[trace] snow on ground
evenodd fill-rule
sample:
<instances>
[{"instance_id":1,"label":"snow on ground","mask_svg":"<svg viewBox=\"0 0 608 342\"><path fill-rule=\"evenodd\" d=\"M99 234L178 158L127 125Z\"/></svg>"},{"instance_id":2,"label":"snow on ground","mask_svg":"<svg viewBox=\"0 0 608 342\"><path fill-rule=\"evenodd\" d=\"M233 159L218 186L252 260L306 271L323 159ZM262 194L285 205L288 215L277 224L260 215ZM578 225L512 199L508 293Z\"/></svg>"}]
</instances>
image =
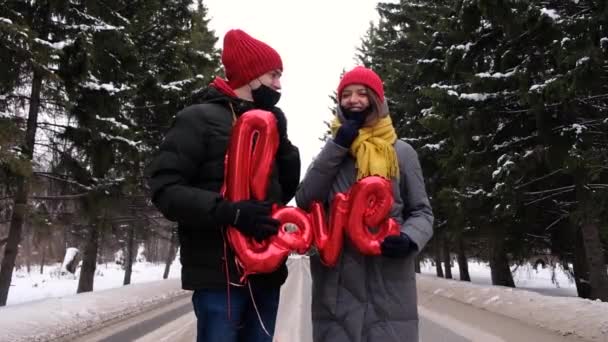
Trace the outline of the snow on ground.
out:
<instances>
[{"instance_id":1,"label":"snow on ground","mask_svg":"<svg viewBox=\"0 0 608 342\"><path fill-rule=\"evenodd\" d=\"M74 274L61 272L62 265L58 263L44 268L44 274L37 273L38 267L32 267L29 275L24 268L16 270L13 276L8 298L7 305L11 305L54 297L61 297L76 294L78 283L80 268ZM124 273L122 266L114 263L110 263L97 266L94 284L94 291L120 287L123 285ZM131 278L131 284L151 282L161 280L163 275L165 265L145 262L134 262ZM180 278L181 266L178 261L173 261L168 278Z\"/></svg>"},{"instance_id":2,"label":"snow on ground","mask_svg":"<svg viewBox=\"0 0 608 342\"><path fill-rule=\"evenodd\" d=\"M540 266L536 269L530 264L511 267L515 284L517 288L525 289L546 295L557 296L567 296L576 297L577 293L576 286L573 279L570 279L561 266L557 264L554 269L548 266L544 268ZM471 282L475 284L486 285L491 285L491 276L489 263L470 260L468 264ZM428 260L421 263L421 273L427 275L436 275L435 265ZM459 267L455 262L451 269L454 280L460 279ZM555 282L552 281L554 272L555 278Z\"/></svg>"},{"instance_id":3,"label":"snow on ground","mask_svg":"<svg viewBox=\"0 0 608 342\"><path fill-rule=\"evenodd\" d=\"M53 265L46 266L42 275L37 272L38 267L31 267L32 271L28 274L24 268L15 271L12 282L7 305L29 302L47 298L69 296L76 293L80 268L73 274L62 271L62 265L58 263ZM557 264L555 271L556 284L552 282L552 271L550 267L534 269L530 264L512 268L516 287L554 296L569 296L573 297L577 296L575 284ZM156 264L145 261L145 257L140 249L137 255L133 268L131 279L132 284L151 282L161 280L164 270L164 264ZM112 263L98 265L94 285L94 291L122 287L124 272L121 265ZM491 285L490 267L486 262L469 261L469 270L472 283L484 285ZM426 261L421 264L421 273L427 275L435 275L435 267L430 261ZM169 277L175 279L180 277L181 267L177 258L172 264ZM453 279L459 279L459 270L456 262L452 268Z\"/></svg>"},{"instance_id":4,"label":"snow on ground","mask_svg":"<svg viewBox=\"0 0 608 342\"><path fill-rule=\"evenodd\" d=\"M489 286L460 281L440 279L436 277L427 275L418 275L417 280L418 290L460 302L484 310L512 318L519 321L553 331L565 336L573 335L586 341L593 341L604 342L608 341L608 303L572 297L562 297L548 296L522 289L516 289L498 286Z\"/></svg>"},{"instance_id":5,"label":"snow on ground","mask_svg":"<svg viewBox=\"0 0 608 342\"><path fill-rule=\"evenodd\" d=\"M113 320L124 318L137 313L144 312L151 307L172 301L181 296L187 296L188 292L181 290L179 278L122 286L117 288L47 299L4 307L0 307L0 329L2 333L0 340L16 342L25 341L54 341L83 333L94 327L98 327Z\"/></svg>"},{"instance_id":6,"label":"snow on ground","mask_svg":"<svg viewBox=\"0 0 608 342\"><path fill-rule=\"evenodd\" d=\"M155 305L189 294L181 290L179 279L156 281L162 278L163 265L156 265L143 261L135 263L132 279L133 285L122 286L123 271L120 265L110 264L100 266L95 281L95 292L74 295L77 285L77 276L56 274L61 264L46 268L48 273L39 277L33 273L29 274L19 271L13 281L8 306L0 308L0 330L3 338L13 341L40 341L67 336L127 315L143 311ZM435 272L429 261L421 268L426 275L417 276L418 290L452 299L485 310L494 312L566 335L570 334L586 338L590 341L608 341L608 303L604 303L576 298L552 297L517 289L489 286L489 269L486 263L470 262L469 267L473 283L440 279L429 275ZM520 286L542 291L557 288L551 282L551 270L519 266L514 273L516 283ZM555 275L562 289L571 289L573 285L567 282L567 277L559 272ZM173 262L170 278L178 278L180 269L179 262ZM306 257L298 257L291 261L307 262ZM457 265L452 271L458 279ZM61 297L37 300L44 297Z\"/></svg>"}]
</instances>

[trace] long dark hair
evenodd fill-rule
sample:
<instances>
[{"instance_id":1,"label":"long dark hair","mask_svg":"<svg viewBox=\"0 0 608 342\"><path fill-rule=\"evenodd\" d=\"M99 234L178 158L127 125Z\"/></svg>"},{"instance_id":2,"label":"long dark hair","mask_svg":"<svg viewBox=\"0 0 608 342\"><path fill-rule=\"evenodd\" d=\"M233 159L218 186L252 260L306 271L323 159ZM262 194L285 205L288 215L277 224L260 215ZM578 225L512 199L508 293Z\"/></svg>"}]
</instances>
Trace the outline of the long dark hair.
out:
<instances>
[{"instance_id":1,"label":"long dark hair","mask_svg":"<svg viewBox=\"0 0 608 342\"><path fill-rule=\"evenodd\" d=\"M375 92L370 88L366 86L365 88L366 88L372 112L368 117L369 119L366 120L366 123L372 122L378 119L381 119L382 117L385 113L382 113L383 109L383 103Z\"/></svg>"}]
</instances>

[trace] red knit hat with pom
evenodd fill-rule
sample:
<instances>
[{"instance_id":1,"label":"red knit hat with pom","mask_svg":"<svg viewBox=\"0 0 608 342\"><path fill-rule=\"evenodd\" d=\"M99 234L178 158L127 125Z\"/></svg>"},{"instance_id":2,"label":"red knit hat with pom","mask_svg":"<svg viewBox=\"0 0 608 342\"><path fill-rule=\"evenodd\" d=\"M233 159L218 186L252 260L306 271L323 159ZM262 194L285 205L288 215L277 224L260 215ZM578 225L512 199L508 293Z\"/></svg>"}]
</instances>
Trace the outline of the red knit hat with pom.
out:
<instances>
[{"instance_id":1,"label":"red knit hat with pom","mask_svg":"<svg viewBox=\"0 0 608 342\"><path fill-rule=\"evenodd\" d=\"M248 83L258 77L272 70L282 70L283 66L281 58L277 51L265 43L252 37L245 32L239 29L234 29L227 32L224 37L222 54L221 58L228 84L234 89L238 88Z\"/></svg>"},{"instance_id":2,"label":"red knit hat with pom","mask_svg":"<svg viewBox=\"0 0 608 342\"><path fill-rule=\"evenodd\" d=\"M345 73L340 81L337 92L339 98L344 88L352 84L360 84L366 86L376 93L382 103L384 100L384 94L383 83L380 77L372 70L362 66L357 66L349 71Z\"/></svg>"}]
</instances>

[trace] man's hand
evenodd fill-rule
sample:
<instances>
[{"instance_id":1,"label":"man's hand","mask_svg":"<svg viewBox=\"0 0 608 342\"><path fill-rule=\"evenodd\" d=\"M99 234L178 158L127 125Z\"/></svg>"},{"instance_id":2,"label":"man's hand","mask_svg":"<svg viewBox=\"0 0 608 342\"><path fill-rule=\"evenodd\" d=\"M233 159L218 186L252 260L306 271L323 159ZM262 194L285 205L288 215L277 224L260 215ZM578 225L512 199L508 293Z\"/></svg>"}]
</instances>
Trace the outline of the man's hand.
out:
<instances>
[{"instance_id":1,"label":"man's hand","mask_svg":"<svg viewBox=\"0 0 608 342\"><path fill-rule=\"evenodd\" d=\"M245 200L236 202L223 201L219 204L216 212L218 220L221 224L233 226L246 236L254 238L257 241L262 241L278 233L280 222L270 216L271 214L272 206L270 203L253 200Z\"/></svg>"}]
</instances>

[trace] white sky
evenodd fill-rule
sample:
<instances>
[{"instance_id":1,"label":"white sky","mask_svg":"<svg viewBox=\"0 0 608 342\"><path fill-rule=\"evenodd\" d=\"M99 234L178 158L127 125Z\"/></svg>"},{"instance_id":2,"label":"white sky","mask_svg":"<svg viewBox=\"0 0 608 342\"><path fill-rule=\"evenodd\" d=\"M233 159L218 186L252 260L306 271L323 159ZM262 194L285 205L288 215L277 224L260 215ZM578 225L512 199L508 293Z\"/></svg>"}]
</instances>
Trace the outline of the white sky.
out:
<instances>
[{"instance_id":1,"label":"white sky","mask_svg":"<svg viewBox=\"0 0 608 342\"><path fill-rule=\"evenodd\" d=\"M211 27L219 38L218 45L221 49L224 34L230 29L239 28L276 49L282 58L284 66L282 81L282 95L279 105L284 111L288 120L288 134L291 140L300 150L302 162L302 176L311 160L319 151L322 144L318 139L325 130L324 120L332 119L330 109L332 104L329 97L337 87L342 70L356 66L355 53L372 20L377 21L378 16L375 8L378 1L372 0L313 0L303 1L281 0L205 0Z\"/></svg>"}]
</instances>

